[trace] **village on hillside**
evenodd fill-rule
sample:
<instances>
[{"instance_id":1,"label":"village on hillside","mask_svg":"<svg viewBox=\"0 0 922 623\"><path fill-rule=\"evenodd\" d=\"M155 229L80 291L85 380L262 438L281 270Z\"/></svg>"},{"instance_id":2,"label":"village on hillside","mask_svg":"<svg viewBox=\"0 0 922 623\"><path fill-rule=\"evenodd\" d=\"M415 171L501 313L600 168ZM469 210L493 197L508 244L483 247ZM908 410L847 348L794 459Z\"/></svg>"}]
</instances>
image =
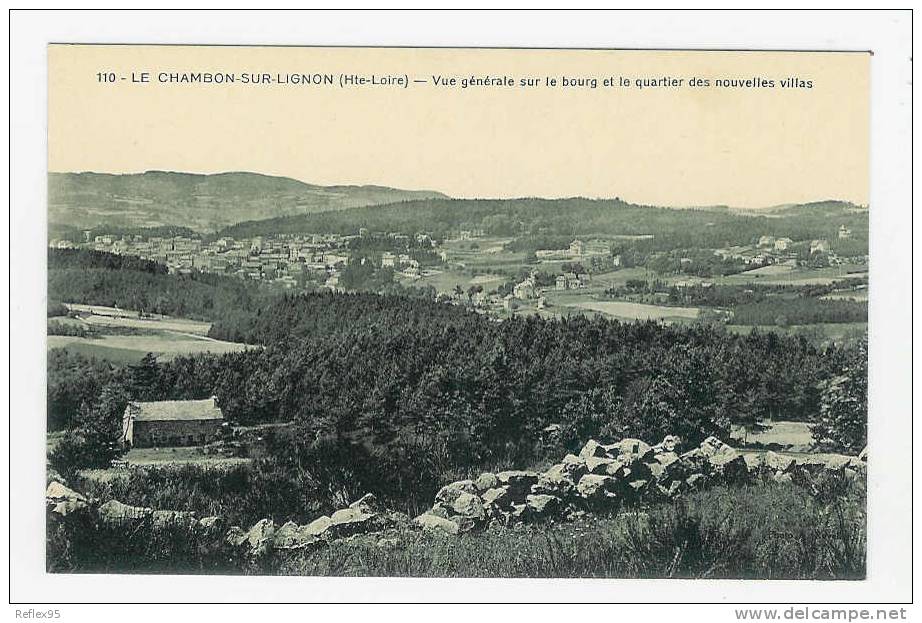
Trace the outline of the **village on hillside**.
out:
<instances>
[{"instance_id":1,"label":"village on hillside","mask_svg":"<svg viewBox=\"0 0 922 623\"><path fill-rule=\"evenodd\" d=\"M324 288L339 292L377 288L390 283L421 287L432 285L440 298L469 305L480 311L492 311L502 316L518 312L549 314L556 293L602 291L643 274L646 279L665 279L667 284L678 288L711 285L722 275L775 275L801 268L816 269L867 265L867 255L838 255L829 240L846 241L853 235L843 224L830 232L830 238L803 240L763 235L751 244L698 250L686 257L666 252L652 253L638 263L633 247L654 242L655 234L575 238L563 249L537 249L532 253L514 253L507 248L512 239L489 237L481 229L462 229L442 240L427 231L412 235L359 228L355 234L283 234L243 238L219 237L211 240L180 235L171 237L83 232L83 240L51 239L49 247L59 249L78 248L143 258L166 266L170 274L189 275L197 272L226 275L292 291L309 291Z\"/></svg>"}]
</instances>

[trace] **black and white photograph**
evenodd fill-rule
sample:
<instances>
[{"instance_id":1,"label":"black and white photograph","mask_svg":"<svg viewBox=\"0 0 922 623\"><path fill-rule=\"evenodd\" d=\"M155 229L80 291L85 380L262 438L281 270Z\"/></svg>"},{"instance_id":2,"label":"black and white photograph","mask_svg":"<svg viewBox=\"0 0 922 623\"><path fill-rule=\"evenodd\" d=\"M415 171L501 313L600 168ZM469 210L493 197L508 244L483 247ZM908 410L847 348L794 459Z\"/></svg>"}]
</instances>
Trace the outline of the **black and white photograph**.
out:
<instances>
[{"instance_id":1,"label":"black and white photograph","mask_svg":"<svg viewBox=\"0 0 922 623\"><path fill-rule=\"evenodd\" d=\"M728 49L718 46L322 45L304 37L304 44L50 40L44 46L47 95L42 203L29 205L43 238L34 271L43 373L42 413L28 413L41 437L44 497L35 545L48 582L88 579L255 582L302 579L563 580L749 582L761 587L827 586L843 596L875 579L873 526L889 507L871 480L880 456L902 462L903 496L911 496L909 454L874 439L878 419L909 431L911 413L875 408L874 375L911 363L874 347L876 332L912 332L868 311L892 306L893 277L909 286L909 265L877 281L894 251L874 242L875 223L911 206L877 202L872 162L875 51L858 47ZM164 588L141 601L179 601Z\"/></svg>"}]
</instances>

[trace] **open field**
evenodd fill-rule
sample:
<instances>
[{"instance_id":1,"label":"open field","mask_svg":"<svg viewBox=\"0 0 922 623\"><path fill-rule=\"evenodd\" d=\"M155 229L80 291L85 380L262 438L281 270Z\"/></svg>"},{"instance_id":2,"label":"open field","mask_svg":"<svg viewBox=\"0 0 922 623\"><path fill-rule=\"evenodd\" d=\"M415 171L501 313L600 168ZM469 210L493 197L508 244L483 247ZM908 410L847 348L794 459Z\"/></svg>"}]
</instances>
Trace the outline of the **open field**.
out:
<instances>
[{"instance_id":1,"label":"open field","mask_svg":"<svg viewBox=\"0 0 922 623\"><path fill-rule=\"evenodd\" d=\"M867 331L867 323L861 322L854 323L829 323L806 325L793 325L781 327L773 325L752 326L748 325L726 325L727 329L732 332L745 335L756 329L763 332L770 331L787 335L799 335L815 333L824 336L827 340L840 341L851 336Z\"/></svg>"},{"instance_id":2,"label":"open field","mask_svg":"<svg viewBox=\"0 0 922 623\"><path fill-rule=\"evenodd\" d=\"M813 436L810 430L808 422L774 420L759 422L761 430L748 432L739 427L735 427L731 434L731 439L746 444L776 444L787 447L805 447L810 446L814 443Z\"/></svg>"},{"instance_id":3,"label":"open field","mask_svg":"<svg viewBox=\"0 0 922 623\"><path fill-rule=\"evenodd\" d=\"M200 465L230 465L250 462L249 458L228 457L218 454L205 454L202 447L165 447L161 448L133 448L122 458L132 465L188 464L192 463Z\"/></svg>"},{"instance_id":4,"label":"open field","mask_svg":"<svg viewBox=\"0 0 922 623\"><path fill-rule=\"evenodd\" d=\"M174 331L202 336L206 335L211 327L210 323L159 315L154 315L150 318L139 318L137 312L107 307L66 303L67 307L71 310L81 314L81 320L87 324L97 327L122 327L135 328L156 331Z\"/></svg>"},{"instance_id":5,"label":"open field","mask_svg":"<svg viewBox=\"0 0 922 623\"><path fill-rule=\"evenodd\" d=\"M48 348L65 348L89 356L123 362L138 362L146 353L152 353L162 360L168 360L175 356L207 352L220 354L245 350L247 345L222 341L191 335L167 332L148 335L103 335L96 337L48 336Z\"/></svg>"},{"instance_id":6,"label":"open field","mask_svg":"<svg viewBox=\"0 0 922 623\"><path fill-rule=\"evenodd\" d=\"M149 318L138 318L137 312L101 306L74 304L66 304L71 310L80 314L79 318L53 318L49 320L93 328L99 335L87 337L56 335L48 335L47 348L64 348L86 356L126 364L137 363L148 353L154 353L162 362L178 355L186 355L206 352L220 354L246 350L246 345L212 339L206 336L210 328L210 323L159 315ZM118 329L141 330L140 334L120 335Z\"/></svg>"},{"instance_id":7,"label":"open field","mask_svg":"<svg viewBox=\"0 0 922 623\"><path fill-rule=\"evenodd\" d=\"M634 320L665 320L672 319L693 320L697 318L700 312L700 308L686 307L662 306L636 303L624 301L587 301L571 305L584 309L599 312L612 317Z\"/></svg>"},{"instance_id":8,"label":"open field","mask_svg":"<svg viewBox=\"0 0 922 623\"><path fill-rule=\"evenodd\" d=\"M710 280L717 284L726 285L768 284L775 285L828 285L845 279L862 277L868 278L867 265L855 265L853 266L843 266L815 269L780 267L790 269L779 272L762 273L765 269L777 267L772 266L730 275L716 277Z\"/></svg>"}]
</instances>

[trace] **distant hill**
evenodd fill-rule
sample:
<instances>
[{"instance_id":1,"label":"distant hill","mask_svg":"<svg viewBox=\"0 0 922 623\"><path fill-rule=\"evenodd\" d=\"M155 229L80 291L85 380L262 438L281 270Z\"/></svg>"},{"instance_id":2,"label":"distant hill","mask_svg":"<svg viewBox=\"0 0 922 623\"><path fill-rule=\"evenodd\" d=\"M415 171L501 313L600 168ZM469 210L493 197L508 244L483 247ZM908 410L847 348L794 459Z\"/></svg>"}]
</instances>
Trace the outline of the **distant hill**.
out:
<instances>
[{"instance_id":1,"label":"distant hill","mask_svg":"<svg viewBox=\"0 0 922 623\"><path fill-rule=\"evenodd\" d=\"M838 200L824 200L799 204L784 204L756 209L731 209L736 212L745 214L766 215L777 215L790 216L794 215L825 216L835 216L847 213L866 213L869 208L849 202Z\"/></svg>"},{"instance_id":2,"label":"distant hill","mask_svg":"<svg viewBox=\"0 0 922 623\"><path fill-rule=\"evenodd\" d=\"M136 174L50 173L48 181L49 222L52 229L72 228L87 229L102 225L127 228L154 227L166 225L188 227L205 233L242 221L331 211L418 199L445 198L443 194L432 191L411 191L379 186L318 186L287 178L244 172L230 172L209 175L158 171Z\"/></svg>"},{"instance_id":3,"label":"distant hill","mask_svg":"<svg viewBox=\"0 0 922 623\"><path fill-rule=\"evenodd\" d=\"M808 204L788 207L776 212L762 210L745 213L723 209L678 209L631 204L620 200L598 200L581 198L545 199L524 198L520 199L426 199L370 208L362 208L244 222L221 230L218 235L242 238L260 235L303 233L353 233L362 226L372 231L397 231L410 234L424 230L442 238L463 229L478 229L495 236L555 236L594 237L654 234L655 240L644 244L653 249L706 247L713 248L737 244L750 244L762 235L787 236L795 240L835 237L838 226L844 224L852 229L856 238L866 244L869 213L850 204L839 202L824 202L812 207Z\"/></svg>"}]
</instances>

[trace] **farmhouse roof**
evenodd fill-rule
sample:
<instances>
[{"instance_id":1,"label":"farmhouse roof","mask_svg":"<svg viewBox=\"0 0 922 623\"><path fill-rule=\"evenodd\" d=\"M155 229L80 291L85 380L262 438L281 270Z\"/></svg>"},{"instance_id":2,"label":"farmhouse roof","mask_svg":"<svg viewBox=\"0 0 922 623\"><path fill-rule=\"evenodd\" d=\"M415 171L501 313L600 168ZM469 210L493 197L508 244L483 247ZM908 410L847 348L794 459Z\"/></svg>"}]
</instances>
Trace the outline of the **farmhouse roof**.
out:
<instances>
[{"instance_id":1,"label":"farmhouse roof","mask_svg":"<svg viewBox=\"0 0 922 623\"><path fill-rule=\"evenodd\" d=\"M131 402L128 407L135 421L165 421L188 420L206 420L223 419L223 415L214 397L204 400L187 400L144 402Z\"/></svg>"}]
</instances>

